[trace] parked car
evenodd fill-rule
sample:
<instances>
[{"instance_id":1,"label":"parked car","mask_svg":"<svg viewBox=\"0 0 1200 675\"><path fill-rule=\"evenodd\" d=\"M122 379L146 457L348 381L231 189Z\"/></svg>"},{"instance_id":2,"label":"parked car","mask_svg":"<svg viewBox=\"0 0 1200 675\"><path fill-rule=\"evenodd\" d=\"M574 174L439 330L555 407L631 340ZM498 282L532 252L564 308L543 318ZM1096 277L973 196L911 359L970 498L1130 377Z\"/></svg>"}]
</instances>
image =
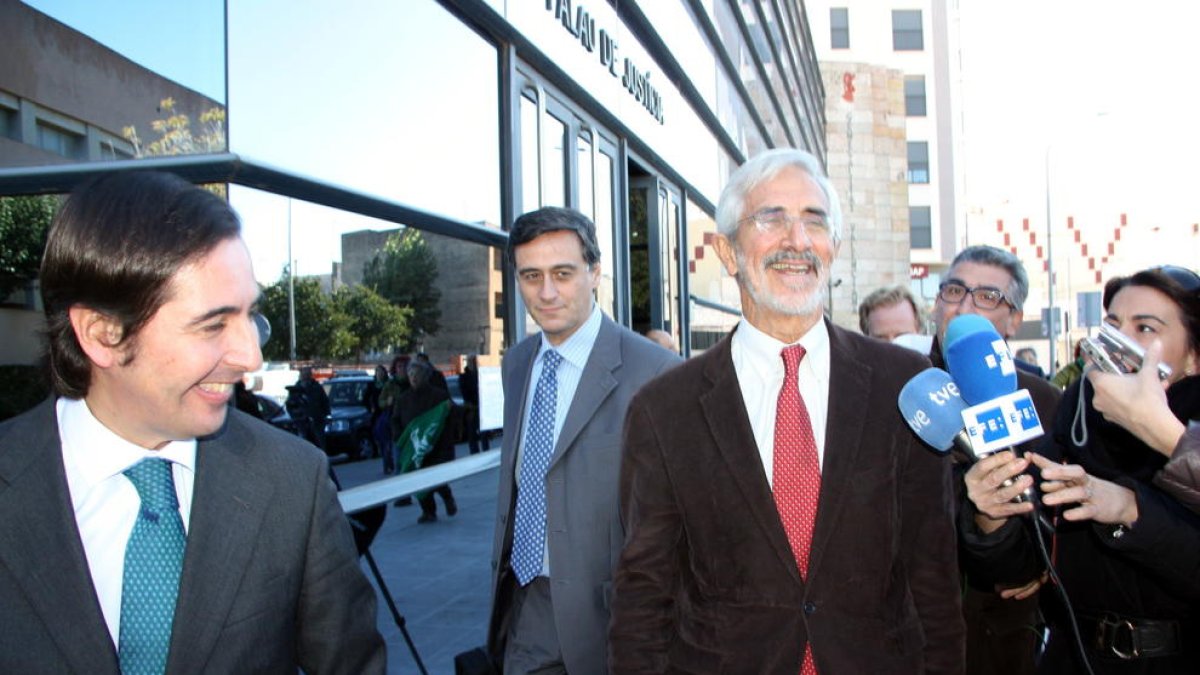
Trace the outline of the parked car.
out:
<instances>
[{"instance_id":1,"label":"parked car","mask_svg":"<svg viewBox=\"0 0 1200 675\"><path fill-rule=\"evenodd\" d=\"M366 394L374 379L370 375L335 376L323 384L329 399L331 412L325 428L326 450L329 455L344 453L352 460L375 456L377 452L371 427L371 414L367 406Z\"/></svg>"},{"instance_id":2,"label":"parked car","mask_svg":"<svg viewBox=\"0 0 1200 675\"><path fill-rule=\"evenodd\" d=\"M255 394L260 412L260 417L272 425L289 433L298 435L297 427L285 407L269 396L261 394Z\"/></svg>"}]
</instances>

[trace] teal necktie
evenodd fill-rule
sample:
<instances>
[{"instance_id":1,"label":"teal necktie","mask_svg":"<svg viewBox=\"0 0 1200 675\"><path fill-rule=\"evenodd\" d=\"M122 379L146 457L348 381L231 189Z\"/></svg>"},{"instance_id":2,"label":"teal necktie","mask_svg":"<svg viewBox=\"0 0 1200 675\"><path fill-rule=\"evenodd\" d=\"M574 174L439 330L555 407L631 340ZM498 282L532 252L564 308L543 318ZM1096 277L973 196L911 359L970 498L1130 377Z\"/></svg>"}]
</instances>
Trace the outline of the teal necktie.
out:
<instances>
[{"instance_id":1,"label":"teal necktie","mask_svg":"<svg viewBox=\"0 0 1200 675\"><path fill-rule=\"evenodd\" d=\"M123 675L160 675L165 672L186 541L172 474L172 462L161 459L145 459L123 473L137 489L141 502L141 508L126 547L124 567L119 642L119 661Z\"/></svg>"}]
</instances>

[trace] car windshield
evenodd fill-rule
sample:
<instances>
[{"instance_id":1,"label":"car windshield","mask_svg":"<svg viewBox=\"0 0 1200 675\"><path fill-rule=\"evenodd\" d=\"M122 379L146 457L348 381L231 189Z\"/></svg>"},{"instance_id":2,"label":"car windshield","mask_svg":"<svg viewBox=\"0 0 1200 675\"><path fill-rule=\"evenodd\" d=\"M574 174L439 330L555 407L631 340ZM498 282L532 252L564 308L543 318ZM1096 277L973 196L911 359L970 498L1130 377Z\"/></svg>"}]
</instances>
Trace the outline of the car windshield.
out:
<instances>
[{"instance_id":1,"label":"car windshield","mask_svg":"<svg viewBox=\"0 0 1200 675\"><path fill-rule=\"evenodd\" d=\"M328 383L328 399L331 407L363 405L364 394L368 383L357 381L348 381L342 382L334 381Z\"/></svg>"}]
</instances>

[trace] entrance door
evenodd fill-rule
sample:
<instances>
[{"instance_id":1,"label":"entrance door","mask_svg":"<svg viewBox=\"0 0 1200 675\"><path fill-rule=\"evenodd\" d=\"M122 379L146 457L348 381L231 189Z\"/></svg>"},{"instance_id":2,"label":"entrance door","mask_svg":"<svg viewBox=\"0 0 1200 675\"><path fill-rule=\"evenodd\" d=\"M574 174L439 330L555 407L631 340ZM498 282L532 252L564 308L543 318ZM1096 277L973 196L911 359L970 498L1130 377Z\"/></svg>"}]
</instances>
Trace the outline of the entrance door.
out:
<instances>
[{"instance_id":1,"label":"entrance door","mask_svg":"<svg viewBox=\"0 0 1200 675\"><path fill-rule=\"evenodd\" d=\"M680 344L681 305L680 300L680 253L681 199L679 190L658 176L651 174L635 162L630 161L629 190L629 254L631 297L631 328L640 334L654 328L666 331Z\"/></svg>"}]
</instances>

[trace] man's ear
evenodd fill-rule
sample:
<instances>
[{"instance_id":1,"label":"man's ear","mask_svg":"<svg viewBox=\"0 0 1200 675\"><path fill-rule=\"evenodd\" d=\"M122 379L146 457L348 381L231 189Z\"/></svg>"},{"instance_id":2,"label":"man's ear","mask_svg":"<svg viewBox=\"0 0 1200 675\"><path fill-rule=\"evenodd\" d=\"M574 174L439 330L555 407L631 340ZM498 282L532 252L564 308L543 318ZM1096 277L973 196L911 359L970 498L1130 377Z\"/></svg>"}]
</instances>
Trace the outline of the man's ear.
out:
<instances>
[{"instance_id":1,"label":"man's ear","mask_svg":"<svg viewBox=\"0 0 1200 675\"><path fill-rule=\"evenodd\" d=\"M712 242L712 245L719 259L727 272L731 276L736 276L738 270L734 245L725 234L717 233Z\"/></svg>"},{"instance_id":2,"label":"man's ear","mask_svg":"<svg viewBox=\"0 0 1200 675\"><path fill-rule=\"evenodd\" d=\"M123 348L120 344L123 330L119 322L108 315L87 307L76 305L67 310L77 340L88 358L99 368L109 368L122 362Z\"/></svg>"},{"instance_id":3,"label":"man's ear","mask_svg":"<svg viewBox=\"0 0 1200 675\"><path fill-rule=\"evenodd\" d=\"M1023 311L1014 309L1011 313L1007 325L1007 329L1005 339L1011 339L1018 333L1023 321Z\"/></svg>"}]
</instances>

